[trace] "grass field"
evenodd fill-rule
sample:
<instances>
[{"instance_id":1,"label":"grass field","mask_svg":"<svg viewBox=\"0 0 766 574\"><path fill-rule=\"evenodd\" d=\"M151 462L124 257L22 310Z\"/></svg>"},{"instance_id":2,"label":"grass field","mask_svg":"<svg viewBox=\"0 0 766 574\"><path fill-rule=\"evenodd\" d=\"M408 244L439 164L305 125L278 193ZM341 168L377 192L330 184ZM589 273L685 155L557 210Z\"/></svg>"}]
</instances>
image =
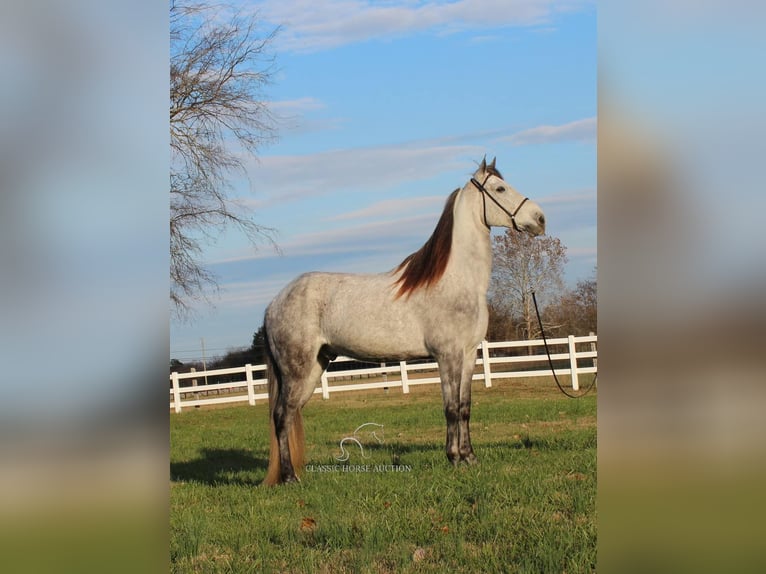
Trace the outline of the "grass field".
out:
<instances>
[{"instance_id":1,"label":"grass field","mask_svg":"<svg viewBox=\"0 0 766 574\"><path fill-rule=\"evenodd\" d=\"M308 465L300 484L271 488L260 487L268 457L268 425L266 405L195 409L171 416L171 516L170 557L173 572L325 572L330 573L377 572L594 572L596 560L596 393L574 401L560 394L551 380L540 379L504 381L489 389L475 385L471 429L479 466L452 468L444 454L445 426L438 385L412 388L412 393L373 391L337 394L326 402L315 396L304 409ZM362 432L358 436L365 452L347 440L348 462L337 462L340 441L366 422L381 424L374 437Z\"/></svg>"}]
</instances>

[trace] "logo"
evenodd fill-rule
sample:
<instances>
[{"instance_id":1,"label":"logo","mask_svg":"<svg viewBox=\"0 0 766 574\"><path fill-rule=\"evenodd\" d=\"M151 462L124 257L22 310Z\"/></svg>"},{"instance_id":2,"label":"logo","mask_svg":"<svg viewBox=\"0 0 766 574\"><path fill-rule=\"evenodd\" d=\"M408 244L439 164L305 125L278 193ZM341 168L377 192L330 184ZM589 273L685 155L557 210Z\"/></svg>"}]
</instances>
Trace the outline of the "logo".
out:
<instances>
[{"instance_id":1,"label":"logo","mask_svg":"<svg viewBox=\"0 0 766 574\"><path fill-rule=\"evenodd\" d=\"M392 464L375 464L369 463L351 464L350 459L360 456L364 460L372 457L365 452L365 445L369 446L374 441L378 444L384 444L384 425L372 422L367 422L357 427L351 435L343 437L339 442L339 454L334 457L336 464L310 464L305 467L306 472L326 473L330 472L349 473L365 473L412 472L412 466L398 463L398 455L392 455ZM360 452L356 454L357 447Z\"/></svg>"},{"instance_id":2,"label":"logo","mask_svg":"<svg viewBox=\"0 0 766 574\"><path fill-rule=\"evenodd\" d=\"M378 428L382 437L384 425L372 422L368 422L363 424L356 428L351 436L346 436L339 441L340 455L334 458L340 462L345 462L349 460L351 456L350 451L346 449L346 444L355 444L359 449L362 458L370 458L364 453L364 448L360 440L360 436L367 434L380 444L383 444L384 440L378 434ZM361 430L366 428L364 434Z\"/></svg>"}]
</instances>

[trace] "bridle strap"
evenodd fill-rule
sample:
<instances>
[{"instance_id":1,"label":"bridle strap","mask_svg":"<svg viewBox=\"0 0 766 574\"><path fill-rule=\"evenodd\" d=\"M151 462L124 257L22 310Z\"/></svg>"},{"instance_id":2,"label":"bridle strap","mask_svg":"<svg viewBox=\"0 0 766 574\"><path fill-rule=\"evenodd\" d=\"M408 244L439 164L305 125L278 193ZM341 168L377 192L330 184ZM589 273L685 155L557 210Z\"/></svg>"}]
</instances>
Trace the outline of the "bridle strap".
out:
<instances>
[{"instance_id":1,"label":"bridle strap","mask_svg":"<svg viewBox=\"0 0 766 574\"><path fill-rule=\"evenodd\" d=\"M491 230L491 226L487 223L486 212L486 197L493 201L498 207L510 217L513 227L516 231L520 231L516 224L515 219L516 214L518 213L520 209L528 199L528 196L523 199L512 213L502 205L489 193L485 187L485 185L491 175L489 173L482 184L472 176L471 181L482 194L484 223L487 228Z\"/></svg>"}]
</instances>

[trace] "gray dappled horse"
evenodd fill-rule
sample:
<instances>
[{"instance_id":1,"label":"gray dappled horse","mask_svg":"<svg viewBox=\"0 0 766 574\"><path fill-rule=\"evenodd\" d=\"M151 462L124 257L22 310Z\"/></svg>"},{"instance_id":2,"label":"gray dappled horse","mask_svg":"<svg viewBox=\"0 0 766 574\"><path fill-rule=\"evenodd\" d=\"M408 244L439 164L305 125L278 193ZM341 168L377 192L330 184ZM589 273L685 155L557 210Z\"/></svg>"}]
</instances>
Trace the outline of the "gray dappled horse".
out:
<instances>
[{"instance_id":1,"label":"gray dappled horse","mask_svg":"<svg viewBox=\"0 0 766 574\"><path fill-rule=\"evenodd\" d=\"M484 159L472 178L449 196L435 230L421 249L407 257L395 270L378 274L305 273L291 282L272 300L265 313L267 370L271 431L271 444L269 465L264 485L297 481L296 470L302 470L304 442L301 413L330 361L341 354L365 361L397 361L432 357L438 362L447 427L446 454L452 464L477 462L469 436L471 386L477 347L487 332L488 318L486 296L490 279L492 258L490 226L513 227L516 231L539 235L545 232L545 217L539 205L516 192L502 177L493 160L488 166Z\"/></svg>"}]
</instances>

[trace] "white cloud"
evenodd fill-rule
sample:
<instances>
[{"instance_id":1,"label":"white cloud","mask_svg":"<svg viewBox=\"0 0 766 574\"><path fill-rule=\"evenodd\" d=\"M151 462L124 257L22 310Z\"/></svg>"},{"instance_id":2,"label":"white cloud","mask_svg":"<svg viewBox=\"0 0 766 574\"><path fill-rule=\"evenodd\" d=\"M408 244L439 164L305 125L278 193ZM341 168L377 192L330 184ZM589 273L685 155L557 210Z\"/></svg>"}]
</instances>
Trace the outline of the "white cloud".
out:
<instances>
[{"instance_id":1,"label":"white cloud","mask_svg":"<svg viewBox=\"0 0 766 574\"><path fill-rule=\"evenodd\" d=\"M582 189L539 198L536 202L542 205L579 203L586 202L595 202L597 199L597 193L595 189Z\"/></svg>"},{"instance_id":2,"label":"white cloud","mask_svg":"<svg viewBox=\"0 0 766 574\"><path fill-rule=\"evenodd\" d=\"M270 110L278 114L289 114L304 113L307 111L312 111L325 108L326 106L323 102L313 97L304 97L291 100L283 100L273 101L268 104Z\"/></svg>"},{"instance_id":3,"label":"white cloud","mask_svg":"<svg viewBox=\"0 0 766 574\"><path fill-rule=\"evenodd\" d=\"M548 0L468 0L425 2L415 2L411 0L390 0L383 3L370 0L294 0L288 3L281 0L267 0L258 5L259 14L270 22L282 25L283 30L278 39L282 49L300 52L311 52L373 39L400 36L426 31L441 33L513 26L536 26L550 23L555 13L577 9L593 2L552 2Z\"/></svg>"},{"instance_id":4,"label":"white cloud","mask_svg":"<svg viewBox=\"0 0 766 574\"><path fill-rule=\"evenodd\" d=\"M298 251L302 254L318 252L326 253L328 247L332 246L353 249L366 249L372 244L379 242L381 238L391 237L399 239L403 237L422 236L424 242L428 237L434 228L440 212L434 211L429 214L415 216L393 220L387 220L372 222L346 227L299 235L289 244L284 246L285 254L292 254Z\"/></svg>"},{"instance_id":5,"label":"white cloud","mask_svg":"<svg viewBox=\"0 0 766 574\"><path fill-rule=\"evenodd\" d=\"M226 283L223 287L217 300L217 303L222 305L236 307L266 306L285 285L289 281L282 278L277 278L273 279Z\"/></svg>"},{"instance_id":6,"label":"white cloud","mask_svg":"<svg viewBox=\"0 0 766 574\"><path fill-rule=\"evenodd\" d=\"M431 213L393 220L385 220L297 235L280 246L284 257L293 257L315 255L367 253L374 252L400 254L402 259L410 253L406 249L414 250L427 240L436 224L440 211L432 211ZM214 262L221 263L279 257L273 252L262 251Z\"/></svg>"},{"instance_id":7,"label":"white cloud","mask_svg":"<svg viewBox=\"0 0 766 574\"><path fill-rule=\"evenodd\" d=\"M446 200L444 196L426 196L410 198L385 200L378 202L356 211L343 213L327 219L330 221L344 220L407 214L411 213L415 211L421 212L425 209L430 210L436 206L441 207Z\"/></svg>"},{"instance_id":8,"label":"white cloud","mask_svg":"<svg viewBox=\"0 0 766 574\"><path fill-rule=\"evenodd\" d=\"M484 146L464 143L477 139L511 143L516 145L595 140L596 130L596 118L592 117L556 126L543 125L518 132L509 136L498 137L504 130L498 129L487 132L462 134L440 138L413 141L395 146L378 146L344 149L335 149L307 155L263 155L255 161L248 157L243 158L259 199L247 197L241 199L242 203L259 210L307 198L327 195L342 191L364 192L389 189L403 184L431 179L449 172L459 172L469 176L466 166L481 158L487 150ZM306 106L317 105L313 99L307 98ZM453 187L465 184L464 180L456 180ZM393 204L379 206L390 210ZM445 196L452 189L445 189ZM365 214L354 214L361 217Z\"/></svg>"},{"instance_id":9,"label":"white cloud","mask_svg":"<svg viewBox=\"0 0 766 574\"><path fill-rule=\"evenodd\" d=\"M221 264L278 257L294 257L310 255L346 254L373 252L394 253L401 251L401 258L409 254L401 250L403 245L408 245L414 250L430 236L441 212L440 207L423 214L409 217L377 221L297 235L280 245L282 256L268 249L256 252L251 251L210 261L209 264ZM446 195L440 199L447 200Z\"/></svg>"},{"instance_id":10,"label":"white cloud","mask_svg":"<svg viewBox=\"0 0 766 574\"><path fill-rule=\"evenodd\" d=\"M269 102L268 107L282 137L288 134L293 135L305 133L319 132L337 129L343 125L346 120L336 117L317 117L316 113L327 109L326 103L316 98L308 96L289 100L280 100Z\"/></svg>"},{"instance_id":11,"label":"white cloud","mask_svg":"<svg viewBox=\"0 0 766 574\"><path fill-rule=\"evenodd\" d=\"M249 166L250 179L258 184L256 191L261 197L256 204L251 200L243 201L262 210L272 205L344 191L363 192L373 190L389 189L404 183L425 180L442 175L446 172L465 169L467 157L480 157L484 148L469 145L437 146L418 147L414 145L394 146L331 150L315 154L288 156L263 156ZM445 197L452 189L444 189ZM462 185L464 180L454 185Z\"/></svg>"},{"instance_id":12,"label":"white cloud","mask_svg":"<svg viewBox=\"0 0 766 574\"><path fill-rule=\"evenodd\" d=\"M595 258L597 254L597 247L574 247L567 249L567 255L571 257L580 258Z\"/></svg>"},{"instance_id":13,"label":"white cloud","mask_svg":"<svg viewBox=\"0 0 766 574\"><path fill-rule=\"evenodd\" d=\"M506 141L516 145L522 145L556 143L571 141L595 141L596 137L597 120L595 116L575 121L561 125L547 125L539 126L518 132L508 137L502 138L501 141Z\"/></svg>"},{"instance_id":14,"label":"white cloud","mask_svg":"<svg viewBox=\"0 0 766 574\"><path fill-rule=\"evenodd\" d=\"M352 273L377 273L391 270L412 251L418 248L430 236L439 214L435 213L430 216L418 216L396 221L383 221L374 223L299 235L282 246L284 255L287 259L309 256L334 256L316 263L309 268L289 264L284 266L294 271L276 274L268 274L268 278L246 281L223 282L217 304L226 309L248 309L259 317L266 306L287 283L303 272L311 270L337 271ZM263 252L231 259L227 261L241 261L266 257L278 257L272 252Z\"/></svg>"}]
</instances>

